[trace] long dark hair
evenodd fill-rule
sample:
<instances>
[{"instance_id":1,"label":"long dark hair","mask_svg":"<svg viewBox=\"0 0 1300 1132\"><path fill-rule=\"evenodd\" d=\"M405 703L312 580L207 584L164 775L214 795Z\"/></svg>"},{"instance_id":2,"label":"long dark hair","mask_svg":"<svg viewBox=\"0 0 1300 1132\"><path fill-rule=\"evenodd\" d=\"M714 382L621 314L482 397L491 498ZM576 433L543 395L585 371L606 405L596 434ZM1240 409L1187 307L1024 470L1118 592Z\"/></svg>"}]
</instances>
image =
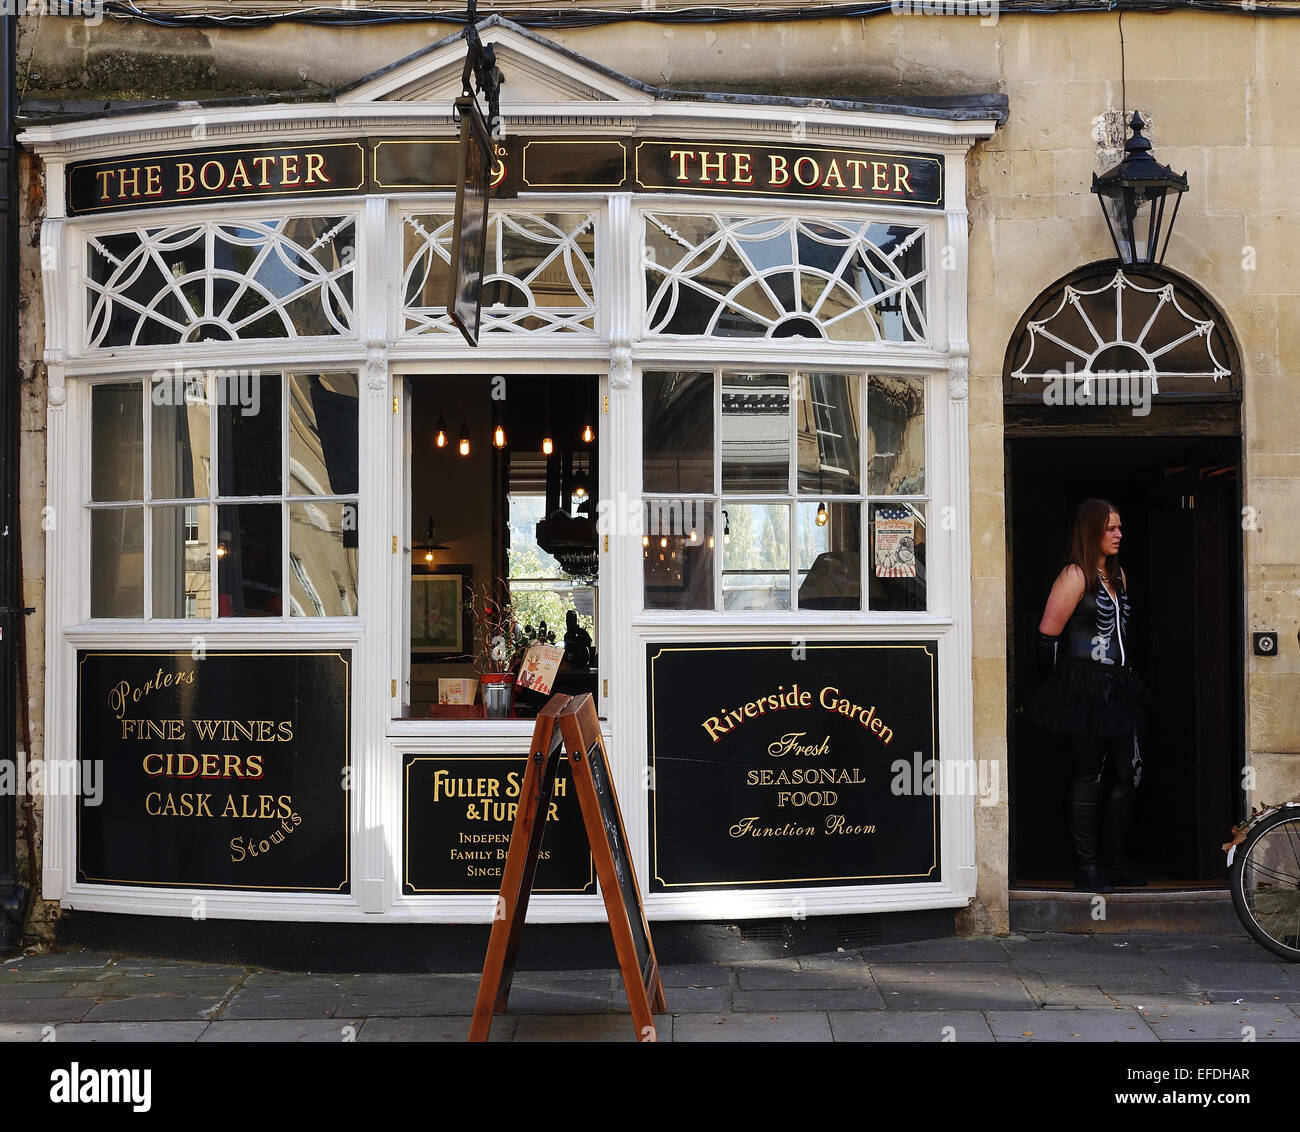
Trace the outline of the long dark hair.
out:
<instances>
[{"instance_id":1,"label":"long dark hair","mask_svg":"<svg viewBox=\"0 0 1300 1132\"><path fill-rule=\"evenodd\" d=\"M1086 579L1091 579L1094 575L1101 542L1107 528L1109 515L1118 512L1118 508L1107 500L1091 497L1079 504L1074 516L1066 556L1067 564L1077 565L1083 572ZM1117 555L1106 555L1104 571L1108 582L1114 587L1118 577L1118 566Z\"/></svg>"}]
</instances>

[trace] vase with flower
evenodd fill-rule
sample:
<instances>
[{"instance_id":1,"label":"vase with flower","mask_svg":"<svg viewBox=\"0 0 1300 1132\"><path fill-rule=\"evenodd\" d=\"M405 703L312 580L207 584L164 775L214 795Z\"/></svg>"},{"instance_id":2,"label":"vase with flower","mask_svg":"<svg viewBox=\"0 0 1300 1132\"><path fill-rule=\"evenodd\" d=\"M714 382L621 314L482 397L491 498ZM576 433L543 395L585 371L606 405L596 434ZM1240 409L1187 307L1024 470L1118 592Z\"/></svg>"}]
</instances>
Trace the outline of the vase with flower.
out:
<instances>
[{"instance_id":1,"label":"vase with flower","mask_svg":"<svg viewBox=\"0 0 1300 1132\"><path fill-rule=\"evenodd\" d=\"M508 587L500 578L491 583L485 581L474 587L471 599L471 610L477 649L475 656L482 691L485 715L490 719L506 718L511 714L515 680L520 654L519 630L513 615Z\"/></svg>"}]
</instances>

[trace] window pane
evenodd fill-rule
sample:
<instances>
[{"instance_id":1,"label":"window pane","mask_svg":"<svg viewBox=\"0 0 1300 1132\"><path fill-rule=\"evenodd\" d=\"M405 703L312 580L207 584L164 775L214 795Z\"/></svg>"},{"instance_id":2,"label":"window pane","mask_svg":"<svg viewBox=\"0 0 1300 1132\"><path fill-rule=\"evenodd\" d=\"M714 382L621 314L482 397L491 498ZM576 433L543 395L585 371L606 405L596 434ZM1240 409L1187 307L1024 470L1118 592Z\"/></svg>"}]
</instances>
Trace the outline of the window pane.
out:
<instances>
[{"instance_id":1,"label":"window pane","mask_svg":"<svg viewBox=\"0 0 1300 1132\"><path fill-rule=\"evenodd\" d=\"M358 612L357 555L356 539L344 536L356 533L356 505L351 503L289 504L290 544L289 570L290 582L290 613L295 616L351 616Z\"/></svg>"},{"instance_id":2,"label":"window pane","mask_svg":"<svg viewBox=\"0 0 1300 1132\"><path fill-rule=\"evenodd\" d=\"M191 378L168 377L151 384L151 497L155 499L182 498L208 498L210 477L209 390L197 373Z\"/></svg>"},{"instance_id":3,"label":"window pane","mask_svg":"<svg viewBox=\"0 0 1300 1132\"><path fill-rule=\"evenodd\" d=\"M800 609L861 609L860 504L854 503L804 501L798 504L798 568L800 573L798 603ZM824 506L824 523L817 523L819 508Z\"/></svg>"},{"instance_id":4,"label":"window pane","mask_svg":"<svg viewBox=\"0 0 1300 1132\"><path fill-rule=\"evenodd\" d=\"M143 617L143 507L97 509L91 512L91 617Z\"/></svg>"},{"instance_id":5,"label":"window pane","mask_svg":"<svg viewBox=\"0 0 1300 1132\"><path fill-rule=\"evenodd\" d=\"M860 380L857 374L811 373L800 377L800 397L797 411L798 489L801 494L834 495L854 495L860 492L859 465L859 398Z\"/></svg>"},{"instance_id":6,"label":"window pane","mask_svg":"<svg viewBox=\"0 0 1300 1132\"><path fill-rule=\"evenodd\" d=\"M279 374L260 375L255 371L222 371L227 375L217 392L220 494L224 496L277 495L281 493L281 400L282 380Z\"/></svg>"},{"instance_id":7,"label":"window pane","mask_svg":"<svg viewBox=\"0 0 1300 1132\"><path fill-rule=\"evenodd\" d=\"M714 540L713 503L696 500L650 500L646 502L643 550L645 609L714 609Z\"/></svg>"},{"instance_id":8,"label":"window pane","mask_svg":"<svg viewBox=\"0 0 1300 1132\"><path fill-rule=\"evenodd\" d=\"M289 383L289 422L290 442L289 459L290 495L352 495L358 492L358 385L356 375L351 373L293 375Z\"/></svg>"},{"instance_id":9,"label":"window pane","mask_svg":"<svg viewBox=\"0 0 1300 1132\"><path fill-rule=\"evenodd\" d=\"M869 570L869 609L891 611L922 611L926 609L926 591L925 506L918 504L873 504L870 509L869 538L872 554Z\"/></svg>"},{"instance_id":10,"label":"window pane","mask_svg":"<svg viewBox=\"0 0 1300 1132\"><path fill-rule=\"evenodd\" d=\"M722 379L722 490L726 493L760 494L789 492L790 443L788 378L784 374L746 375L724 373Z\"/></svg>"},{"instance_id":11,"label":"window pane","mask_svg":"<svg viewBox=\"0 0 1300 1132\"><path fill-rule=\"evenodd\" d=\"M92 500L97 501L139 500L143 498L143 452L142 383L133 383L94 386L92 390Z\"/></svg>"},{"instance_id":12,"label":"window pane","mask_svg":"<svg viewBox=\"0 0 1300 1132\"><path fill-rule=\"evenodd\" d=\"M790 609L790 562L789 539L790 507L785 504L741 504L724 500L723 596L725 609Z\"/></svg>"},{"instance_id":13,"label":"window pane","mask_svg":"<svg viewBox=\"0 0 1300 1132\"><path fill-rule=\"evenodd\" d=\"M211 605L210 530L210 507L202 505L152 507L152 617L157 618L209 618L213 615Z\"/></svg>"},{"instance_id":14,"label":"window pane","mask_svg":"<svg viewBox=\"0 0 1300 1132\"><path fill-rule=\"evenodd\" d=\"M711 373L693 372L645 373L643 383L643 490L647 492L691 493L714 491L713 402L713 377Z\"/></svg>"},{"instance_id":15,"label":"window pane","mask_svg":"<svg viewBox=\"0 0 1300 1132\"><path fill-rule=\"evenodd\" d=\"M218 616L282 616L281 535L281 504L245 504L240 505L223 505L218 508L218 579L219 583Z\"/></svg>"},{"instance_id":16,"label":"window pane","mask_svg":"<svg viewBox=\"0 0 1300 1132\"><path fill-rule=\"evenodd\" d=\"M868 379L869 494L923 494L925 490L924 464L925 460L924 385L922 380L873 376Z\"/></svg>"}]
</instances>

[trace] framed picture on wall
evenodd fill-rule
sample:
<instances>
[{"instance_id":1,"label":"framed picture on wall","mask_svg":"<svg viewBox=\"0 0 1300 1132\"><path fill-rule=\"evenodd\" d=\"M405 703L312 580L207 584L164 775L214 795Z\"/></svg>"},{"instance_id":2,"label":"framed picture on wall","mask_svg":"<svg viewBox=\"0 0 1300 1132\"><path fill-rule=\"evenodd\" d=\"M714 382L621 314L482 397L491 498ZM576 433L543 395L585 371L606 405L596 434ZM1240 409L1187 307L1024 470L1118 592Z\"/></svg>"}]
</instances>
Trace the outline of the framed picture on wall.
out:
<instances>
[{"instance_id":1,"label":"framed picture on wall","mask_svg":"<svg viewBox=\"0 0 1300 1132\"><path fill-rule=\"evenodd\" d=\"M412 565L410 605L410 632L412 664L466 659L473 651L473 635L469 599L472 583L472 566L464 564L435 566Z\"/></svg>"}]
</instances>

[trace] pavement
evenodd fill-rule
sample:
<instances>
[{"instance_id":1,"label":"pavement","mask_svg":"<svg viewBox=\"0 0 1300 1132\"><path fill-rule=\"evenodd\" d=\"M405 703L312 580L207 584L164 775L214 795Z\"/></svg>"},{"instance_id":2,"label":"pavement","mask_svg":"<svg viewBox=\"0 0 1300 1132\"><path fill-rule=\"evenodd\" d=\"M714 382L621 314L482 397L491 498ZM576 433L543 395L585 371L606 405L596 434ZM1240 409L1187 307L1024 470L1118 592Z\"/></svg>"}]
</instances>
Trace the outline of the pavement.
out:
<instances>
[{"instance_id":1,"label":"pavement","mask_svg":"<svg viewBox=\"0 0 1300 1132\"><path fill-rule=\"evenodd\" d=\"M886 945L797 957L664 966L667 1014L655 1020L660 1042L874 1042L1165 1043L1300 1041L1300 967L1276 958L1243 935L1038 933L1000 938L967 938ZM0 1042L460 1042L466 1040L479 974L319 973L193 962L73 949L12 959L0 965ZM493 1022L491 1040L508 1042L632 1041L636 1039L617 970L537 971L517 970L507 1011Z\"/></svg>"}]
</instances>

